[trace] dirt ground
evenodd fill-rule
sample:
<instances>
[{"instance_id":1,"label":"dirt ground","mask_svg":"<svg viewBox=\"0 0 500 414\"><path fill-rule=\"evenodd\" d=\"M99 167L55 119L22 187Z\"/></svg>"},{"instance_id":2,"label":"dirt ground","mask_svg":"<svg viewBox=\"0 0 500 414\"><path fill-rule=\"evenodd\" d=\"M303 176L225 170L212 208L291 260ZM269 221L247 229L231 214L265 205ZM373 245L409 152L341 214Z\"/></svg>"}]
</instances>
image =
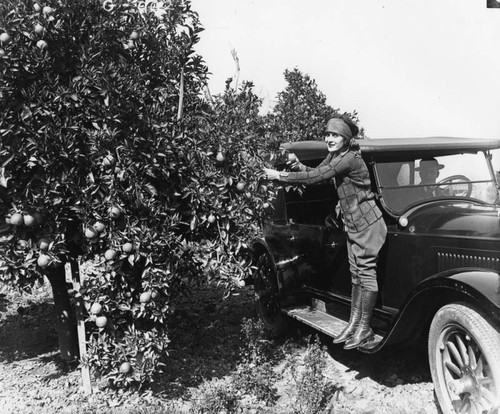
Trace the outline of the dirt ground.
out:
<instances>
[{"instance_id":1,"label":"dirt ground","mask_svg":"<svg viewBox=\"0 0 500 414\"><path fill-rule=\"evenodd\" d=\"M82 392L80 373L76 366L69 366L61 362L58 353L50 288L46 285L31 294L8 293L0 296L0 413L122 413L189 413L193 396L203 383L215 378L227 378L233 375L240 359L242 346L241 324L244 318L255 319L252 287L243 288L238 294L222 301L222 292L215 288L194 289L191 295L180 302L170 322L171 334L170 357L165 371L149 389L140 393L112 391L99 381L93 383L94 393L89 396ZM400 350L386 349L374 355L367 355L354 351L345 351L325 337L319 337L327 353L325 375L334 386L328 404L322 412L342 414L352 413L395 414L413 413L438 414L424 347ZM293 394L291 371L284 368L292 363L299 363L307 347L306 337L314 333L298 324L289 337L274 341L271 345L282 351L280 360L276 361L273 369L279 372L278 390L279 398L274 406L264 410L249 403L238 411L246 413L291 413L290 399Z\"/></svg>"}]
</instances>

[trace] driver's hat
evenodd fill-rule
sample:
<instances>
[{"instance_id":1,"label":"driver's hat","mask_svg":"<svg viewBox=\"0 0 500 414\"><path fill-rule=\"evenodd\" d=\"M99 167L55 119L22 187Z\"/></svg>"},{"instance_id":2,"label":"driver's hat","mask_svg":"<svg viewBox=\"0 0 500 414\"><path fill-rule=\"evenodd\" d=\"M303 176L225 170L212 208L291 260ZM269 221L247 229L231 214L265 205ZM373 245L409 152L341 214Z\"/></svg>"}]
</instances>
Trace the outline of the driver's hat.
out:
<instances>
[{"instance_id":1,"label":"driver's hat","mask_svg":"<svg viewBox=\"0 0 500 414\"><path fill-rule=\"evenodd\" d=\"M423 167L430 168L428 167L433 167L438 169L439 170L445 167L444 165L439 163L435 158L425 158L421 160L419 166L414 169L417 171L418 171Z\"/></svg>"}]
</instances>

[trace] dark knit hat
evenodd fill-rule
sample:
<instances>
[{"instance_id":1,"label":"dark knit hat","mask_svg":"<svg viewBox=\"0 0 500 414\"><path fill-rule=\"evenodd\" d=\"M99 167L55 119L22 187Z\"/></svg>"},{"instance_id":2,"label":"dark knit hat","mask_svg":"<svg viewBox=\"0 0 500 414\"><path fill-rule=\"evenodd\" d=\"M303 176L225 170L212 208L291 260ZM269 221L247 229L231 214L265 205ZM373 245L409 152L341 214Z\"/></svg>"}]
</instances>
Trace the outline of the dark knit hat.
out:
<instances>
[{"instance_id":1,"label":"dark knit hat","mask_svg":"<svg viewBox=\"0 0 500 414\"><path fill-rule=\"evenodd\" d=\"M325 130L325 133L330 132L338 134L349 140L353 137L351 129L349 127L342 119L338 118L331 118L327 123Z\"/></svg>"}]
</instances>

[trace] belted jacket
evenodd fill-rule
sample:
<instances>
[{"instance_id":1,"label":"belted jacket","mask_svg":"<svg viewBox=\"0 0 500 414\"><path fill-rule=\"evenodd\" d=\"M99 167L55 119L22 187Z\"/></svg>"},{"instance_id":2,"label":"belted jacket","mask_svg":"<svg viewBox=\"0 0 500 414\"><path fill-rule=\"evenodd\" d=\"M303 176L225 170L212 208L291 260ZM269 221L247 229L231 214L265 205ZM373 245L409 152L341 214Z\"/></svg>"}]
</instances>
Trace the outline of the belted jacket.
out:
<instances>
[{"instance_id":1,"label":"belted jacket","mask_svg":"<svg viewBox=\"0 0 500 414\"><path fill-rule=\"evenodd\" d=\"M300 171L294 172L280 172L280 181L301 184L315 184L327 181L333 181L336 187L339 198L339 203L343 221L347 231L352 232L359 232L365 229L382 217L382 213L375 203L375 197L371 189L371 182L368 169L359 151L348 150L340 154L330 153L321 164L313 168L300 164Z\"/></svg>"}]
</instances>

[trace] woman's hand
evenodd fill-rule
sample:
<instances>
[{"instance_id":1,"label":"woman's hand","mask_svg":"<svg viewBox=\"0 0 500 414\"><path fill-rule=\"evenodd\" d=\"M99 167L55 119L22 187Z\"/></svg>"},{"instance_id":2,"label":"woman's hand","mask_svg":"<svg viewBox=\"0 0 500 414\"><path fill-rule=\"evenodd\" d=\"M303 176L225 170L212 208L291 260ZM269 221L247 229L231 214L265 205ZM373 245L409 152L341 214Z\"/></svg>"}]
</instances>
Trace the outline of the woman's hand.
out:
<instances>
[{"instance_id":1,"label":"woman's hand","mask_svg":"<svg viewBox=\"0 0 500 414\"><path fill-rule=\"evenodd\" d=\"M287 159L286 164L290 170L295 171L301 171L302 169L302 165L297 157L294 153L288 153L287 155Z\"/></svg>"},{"instance_id":2,"label":"woman's hand","mask_svg":"<svg viewBox=\"0 0 500 414\"><path fill-rule=\"evenodd\" d=\"M264 177L269 180L279 180L280 178L279 172L277 170L266 168L264 168L263 171L264 173Z\"/></svg>"}]
</instances>

